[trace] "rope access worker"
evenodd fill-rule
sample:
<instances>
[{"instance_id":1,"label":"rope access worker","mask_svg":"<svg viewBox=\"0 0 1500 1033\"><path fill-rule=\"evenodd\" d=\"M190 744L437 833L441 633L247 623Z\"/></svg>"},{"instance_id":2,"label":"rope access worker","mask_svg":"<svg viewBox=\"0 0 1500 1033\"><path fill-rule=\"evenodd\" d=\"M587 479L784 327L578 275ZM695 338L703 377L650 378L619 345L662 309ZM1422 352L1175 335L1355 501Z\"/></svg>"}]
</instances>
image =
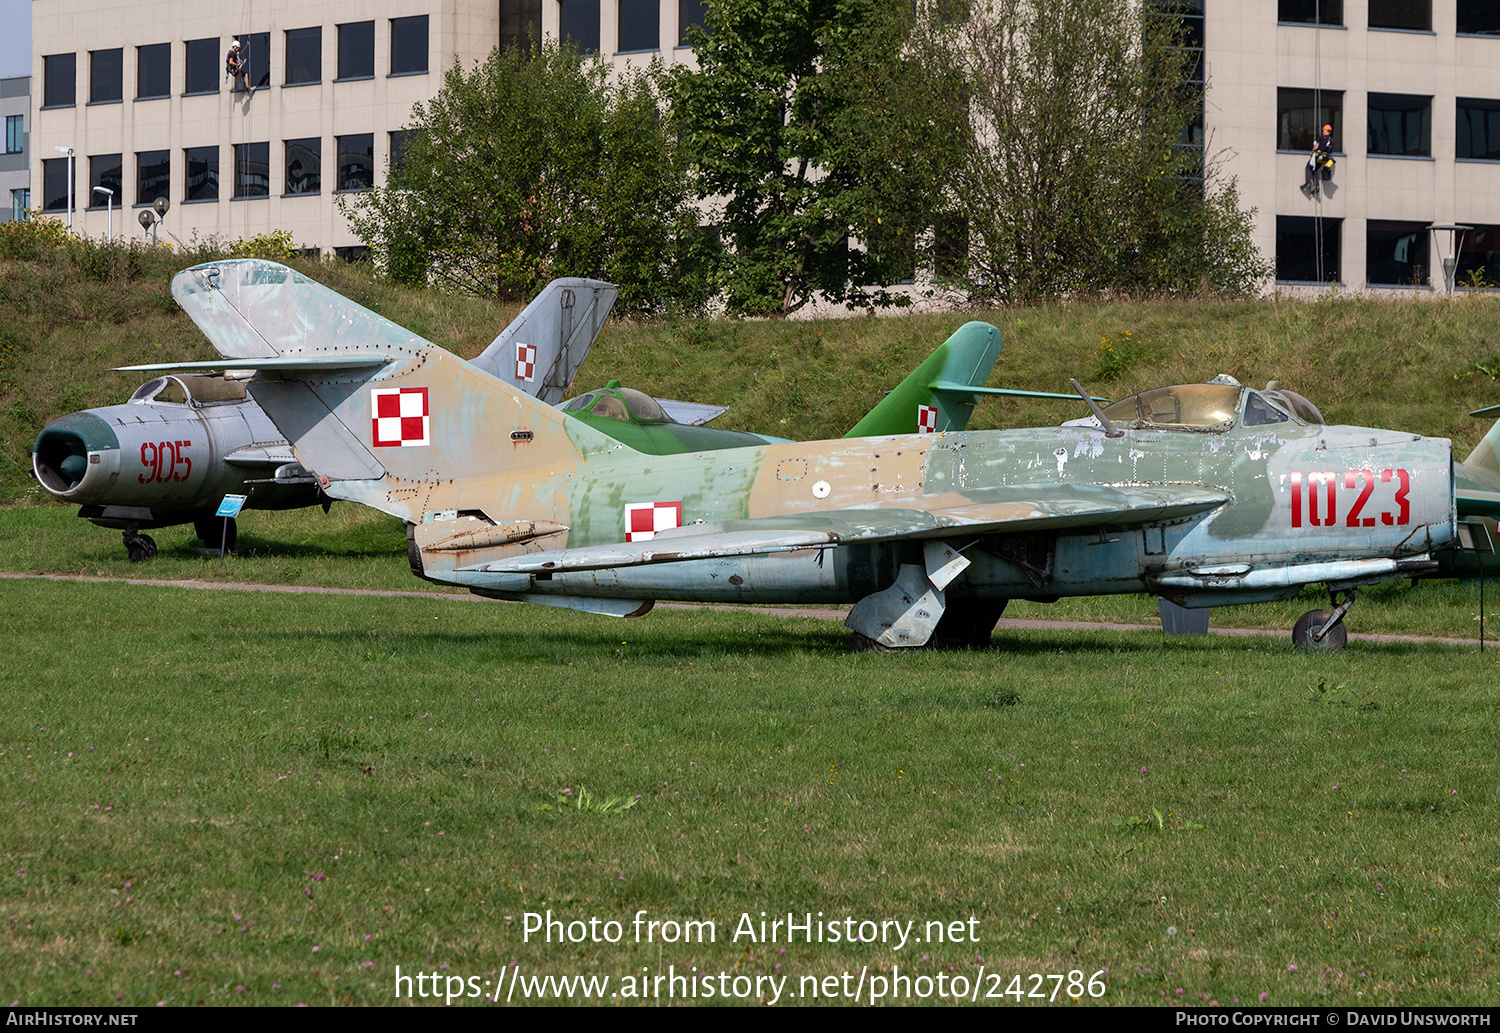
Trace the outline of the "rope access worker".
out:
<instances>
[{"instance_id":1,"label":"rope access worker","mask_svg":"<svg viewBox=\"0 0 1500 1033\"><path fill-rule=\"evenodd\" d=\"M1333 146L1331 125L1324 124L1321 135L1315 141L1305 171L1303 191L1310 196L1318 191L1318 179L1320 172L1325 166L1331 171Z\"/></svg>"},{"instance_id":2,"label":"rope access worker","mask_svg":"<svg viewBox=\"0 0 1500 1033\"><path fill-rule=\"evenodd\" d=\"M247 63L247 55L242 51L240 42L236 39L231 42L229 50L226 55L225 64L226 77L233 81L233 91L244 90L249 91Z\"/></svg>"}]
</instances>

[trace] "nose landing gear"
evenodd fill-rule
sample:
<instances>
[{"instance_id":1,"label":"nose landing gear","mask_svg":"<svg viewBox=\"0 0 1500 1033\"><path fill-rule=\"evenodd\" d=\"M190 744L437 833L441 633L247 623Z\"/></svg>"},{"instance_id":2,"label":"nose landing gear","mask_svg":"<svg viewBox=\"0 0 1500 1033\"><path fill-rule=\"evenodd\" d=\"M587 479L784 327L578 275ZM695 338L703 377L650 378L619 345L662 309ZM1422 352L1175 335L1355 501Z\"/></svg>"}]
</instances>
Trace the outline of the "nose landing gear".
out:
<instances>
[{"instance_id":1,"label":"nose landing gear","mask_svg":"<svg viewBox=\"0 0 1500 1033\"><path fill-rule=\"evenodd\" d=\"M140 563L154 558L157 554L157 546L154 540L150 536L138 534L133 524L124 530L122 534L124 544L127 550L128 558L131 563Z\"/></svg>"},{"instance_id":2,"label":"nose landing gear","mask_svg":"<svg viewBox=\"0 0 1500 1033\"><path fill-rule=\"evenodd\" d=\"M1303 614L1294 625L1292 636L1294 646L1312 651L1335 652L1343 649L1347 641L1347 630L1342 620L1354 603L1355 589L1349 589L1343 593L1344 598L1331 610L1313 610ZM1335 603L1336 593L1330 590L1330 604Z\"/></svg>"}]
</instances>

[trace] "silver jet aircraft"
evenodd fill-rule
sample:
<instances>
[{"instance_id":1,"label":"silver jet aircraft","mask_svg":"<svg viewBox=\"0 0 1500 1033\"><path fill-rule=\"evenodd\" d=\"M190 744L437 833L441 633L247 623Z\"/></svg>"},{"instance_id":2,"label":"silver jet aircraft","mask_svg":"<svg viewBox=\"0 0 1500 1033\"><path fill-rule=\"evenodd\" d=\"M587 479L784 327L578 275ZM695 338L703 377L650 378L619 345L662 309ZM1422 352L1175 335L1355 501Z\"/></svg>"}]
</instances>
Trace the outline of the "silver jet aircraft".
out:
<instances>
[{"instance_id":1,"label":"silver jet aircraft","mask_svg":"<svg viewBox=\"0 0 1500 1033\"><path fill-rule=\"evenodd\" d=\"M34 444L33 472L42 487L59 500L80 505L79 515L101 526L121 529L129 558L135 563L155 556L156 544L143 530L191 522L205 546L234 548L236 521L214 516L225 494L247 494L246 508L278 510L330 504L311 471L297 461L282 433L247 394L242 374L229 375L169 374L147 381L126 403L69 414L46 425ZM189 270L173 279L173 296L225 357L249 359L273 356L287 345L317 347L317 335L332 323L343 336L367 340L373 346L398 347L412 337L399 326L283 266L256 260L226 260ZM474 361L475 365L518 390L552 404L560 402L603 325L619 290L614 284L576 278L553 280ZM250 302L277 316L274 325L252 326L242 308Z\"/></svg>"}]
</instances>

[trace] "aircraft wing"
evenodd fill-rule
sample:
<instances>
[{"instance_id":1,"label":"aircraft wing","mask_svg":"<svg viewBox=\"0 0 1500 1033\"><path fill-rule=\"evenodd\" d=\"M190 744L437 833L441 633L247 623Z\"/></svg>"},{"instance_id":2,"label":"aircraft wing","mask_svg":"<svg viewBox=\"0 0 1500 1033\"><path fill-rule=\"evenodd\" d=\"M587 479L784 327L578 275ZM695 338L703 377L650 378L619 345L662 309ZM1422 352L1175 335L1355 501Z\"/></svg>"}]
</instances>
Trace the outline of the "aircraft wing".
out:
<instances>
[{"instance_id":1,"label":"aircraft wing","mask_svg":"<svg viewBox=\"0 0 1500 1033\"><path fill-rule=\"evenodd\" d=\"M289 445L284 442L267 444L253 444L234 449L223 456L223 462L233 466L251 468L271 468L297 463L296 459Z\"/></svg>"},{"instance_id":2,"label":"aircraft wing","mask_svg":"<svg viewBox=\"0 0 1500 1033\"><path fill-rule=\"evenodd\" d=\"M966 495L927 496L935 505L931 508L913 508L922 500L910 499L875 506L692 525L665 531L644 542L604 544L529 554L460 569L464 571L494 573L555 573L750 555L902 539L921 540L963 538L1028 531L1099 526L1119 527L1179 518L1211 510L1231 500L1227 493L1198 486L1180 488L1065 484L1007 486Z\"/></svg>"}]
</instances>

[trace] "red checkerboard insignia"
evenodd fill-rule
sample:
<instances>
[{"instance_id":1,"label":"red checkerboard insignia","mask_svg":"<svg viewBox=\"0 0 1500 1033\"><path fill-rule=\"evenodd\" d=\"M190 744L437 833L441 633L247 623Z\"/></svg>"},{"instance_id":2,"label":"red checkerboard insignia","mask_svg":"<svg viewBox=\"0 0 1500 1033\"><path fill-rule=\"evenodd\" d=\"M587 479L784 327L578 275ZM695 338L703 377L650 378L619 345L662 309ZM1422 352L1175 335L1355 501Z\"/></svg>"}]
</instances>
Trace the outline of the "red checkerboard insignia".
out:
<instances>
[{"instance_id":1,"label":"red checkerboard insignia","mask_svg":"<svg viewBox=\"0 0 1500 1033\"><path fill-rule=\"evenodd\" d=\"M626 504L625 509L626 542L636 542L650 540L660 531L682 526L682 501Z\"/></svg>"},{"instance_id":2,"label":"red checkerboard insignia","mask_svg":"<svg viewBox=\"0 0 1500 1033\"><path fill-rule=\"evenodd\" d=\"M937 408L919 404L918 409L917 432L922 434L935 433L937 421Z\"/></svg>"},{"instance_id":3,"label":"red checkerboard insignia","mask_svg":"<svg viewBox=\"0 0 1500 1033\"><path fill-rule=\"evenodd\" d=\"M372 439L374 447L402 447L425 446L430 445L428 387L407 387L390 389L371 389L372 418Z\"/></svg>"},{"instance_id":4,"label":"red checkerboard insignia","mask_svg":"<svg viewBox=\"0 0 1500 1033\"><path fill-rule=\"evenodd\" d=\"M537 350L536 346L517 342L516 349L516 380L526 382L533 382L536 370Z\"/></svg>"}]
</instances>

